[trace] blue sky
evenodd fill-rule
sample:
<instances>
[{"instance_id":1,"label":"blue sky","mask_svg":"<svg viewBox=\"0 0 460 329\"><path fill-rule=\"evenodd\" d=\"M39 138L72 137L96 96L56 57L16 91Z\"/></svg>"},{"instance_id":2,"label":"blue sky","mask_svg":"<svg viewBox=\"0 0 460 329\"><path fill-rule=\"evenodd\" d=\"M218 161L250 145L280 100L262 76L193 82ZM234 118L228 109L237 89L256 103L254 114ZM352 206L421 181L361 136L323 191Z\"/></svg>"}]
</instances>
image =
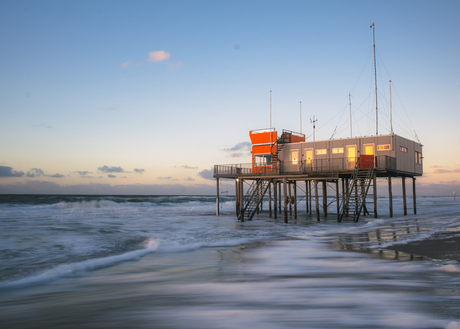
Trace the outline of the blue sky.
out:
<instances>
[{"instance_id":1,"label":"blue sky","mask_svg":"<svg viewBox=\"0 0 460 329\"><path fill-rule=\"evenodd\" d=\"M376 25L377 69L379 92L379 133L389 133L389 93L388 80L392 79L394 132L414 140L414 130L424 146L424 177L419 179L421 189L447 195L460 191L460 157L457 153L459 136L460 44L459 21L460 3L455 1L89 1L2 1L0 15L0 193L138 193L143 194L214 193L214 183L207 175L214 164L251 162L247 149L235 147L249 141L248 130L269 127L269 91L272 90L273 127L300 131L299 104L302 100L303 132L310 137L312 130L309 119L315 115L317 119L316 139L328 139L336 131L334 138L349 137L348 92L352 92L353 130L356 135L375 135L375 102L373 91L372 23Z\"/></svg>"}]
</instances>

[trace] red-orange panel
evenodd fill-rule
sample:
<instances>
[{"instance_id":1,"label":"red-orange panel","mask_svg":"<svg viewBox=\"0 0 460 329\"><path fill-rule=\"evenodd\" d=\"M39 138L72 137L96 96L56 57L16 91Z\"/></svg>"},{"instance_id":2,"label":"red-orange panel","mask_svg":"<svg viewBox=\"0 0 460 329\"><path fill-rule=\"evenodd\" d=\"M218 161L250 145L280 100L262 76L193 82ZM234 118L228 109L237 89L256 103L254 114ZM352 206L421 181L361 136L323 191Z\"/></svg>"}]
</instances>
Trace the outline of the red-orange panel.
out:
<instances>
[{"instance_id":1,"label":"red-orange panel","mask_svg":"<svg viewBox=\"0 0 460 329\"><path fill-rule=\"evenodd\" d=\"M252 153L255 154L265 154L273 152L274 154L276 151L276 146L273 146L273 150L270 145L256 145L252 147Z\"/></svg>"},{"instance_id":2,"label":"red-orange panel","mask_svg":"<svg viewBox=\"0 0 460 329\"><path fill-rule=\"evenodd\" d=\"M276 142L277 138L277 134L276 131L272 131L274 132L271 132L271 140L270 137L270 132L256 133L254 133L254 134L250 132L250 136L252 144L257 144L268 143L272 142L272 143Z\"/></svg>"}]
</instances>

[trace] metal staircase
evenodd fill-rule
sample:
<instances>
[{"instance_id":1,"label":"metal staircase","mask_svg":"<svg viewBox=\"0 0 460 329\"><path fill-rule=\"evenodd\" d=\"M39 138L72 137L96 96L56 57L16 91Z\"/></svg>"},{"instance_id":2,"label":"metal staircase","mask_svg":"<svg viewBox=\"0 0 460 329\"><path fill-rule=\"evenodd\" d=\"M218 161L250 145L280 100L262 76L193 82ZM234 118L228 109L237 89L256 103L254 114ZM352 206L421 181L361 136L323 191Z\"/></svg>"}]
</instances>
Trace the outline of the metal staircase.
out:
<instances>
[{"instance_id":1,"label":"metal staircase","mask_svg":"<svg viewBox=\"0 0 460 329\"><path fill-rule=\"evenodd\" d=\"M344 217L348 217L355 222L358 222L361 213L362 211L364 216L366 213L369 214L366 204L366 198L368 195L369 188L372 184L374 190L373 182L374 172L374 167L373 162L370 162L368 168L364 168L360 165L360 161L359 157L348 184L345 198L342 201L338 222L341 222Z\"/></svg>"},{"instance_id":2,"label":"metal staircase","mask_svg":"<svg viewBox=\"0 0 460 329\"><path fill-rule=\"evenodd\" d=\"M259 207L259 205L263 202L263 198L267 191L270 185L271 180L260 178L253 181L244 197L243 204L244 202L243 212L239 214L238 219L240 220L244 219L251 220Z\"/></svg>"}]
</instances>

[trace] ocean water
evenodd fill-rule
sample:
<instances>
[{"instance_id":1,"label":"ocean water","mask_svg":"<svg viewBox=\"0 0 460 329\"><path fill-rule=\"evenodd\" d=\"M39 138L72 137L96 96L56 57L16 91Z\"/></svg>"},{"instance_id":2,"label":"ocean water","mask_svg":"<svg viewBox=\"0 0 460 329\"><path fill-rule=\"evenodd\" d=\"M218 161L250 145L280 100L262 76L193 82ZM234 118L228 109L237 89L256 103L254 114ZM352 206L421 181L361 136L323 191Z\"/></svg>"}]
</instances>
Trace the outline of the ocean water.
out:
<instances>
[{"instance_id":1,"label":"ocean water","mask_svg":"<svg viewBox=\"0 0 460 329\"><path fill-rule=\"evenodd\" d=\"M379 218L361 217L358 223L347 222L337 223L334 214L318 223L315 217L305 213L304 204L300 203L298 220L290 218L288 223L270 218L265 211L251 221L240 223L235 218L234 197L222 197L221 216L215 216L215 196L22 196L0 195L0 328L345 328L460 328L460 263L448 260L438 260L386 250L390 245L426 239L439 232L449 232L460 236L460 202L446 197L418 197L417 215L402 216L402 203L399 198L394 201L395 217L388 218L388 199L379 198Z\"/></svg>"}]
</instances>

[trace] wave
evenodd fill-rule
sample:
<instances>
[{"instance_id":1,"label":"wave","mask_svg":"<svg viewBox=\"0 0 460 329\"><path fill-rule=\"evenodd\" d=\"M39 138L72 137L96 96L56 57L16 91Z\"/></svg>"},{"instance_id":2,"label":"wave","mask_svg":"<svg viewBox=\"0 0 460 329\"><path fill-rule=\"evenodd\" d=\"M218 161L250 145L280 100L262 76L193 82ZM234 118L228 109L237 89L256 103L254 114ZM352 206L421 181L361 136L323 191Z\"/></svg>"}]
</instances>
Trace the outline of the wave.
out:
<instances>
[{"instance_id":1,"label":"wave","mask_svg":"<svg viewBox=\"0 0 460 329\"><path fill-rule=\"evenodd\" d=\"M159 241L154 239L149 238L143 244L144 248L119 255L93 259L80 262L59 265L53 268L40 273L16 280L4 282L0 283L0 289L23 287L49 282L59 278L71 276L83 272L110 266L118 263L138 259L148 254L156 251L159 245Z\"/></svg>"}]
</instances>

